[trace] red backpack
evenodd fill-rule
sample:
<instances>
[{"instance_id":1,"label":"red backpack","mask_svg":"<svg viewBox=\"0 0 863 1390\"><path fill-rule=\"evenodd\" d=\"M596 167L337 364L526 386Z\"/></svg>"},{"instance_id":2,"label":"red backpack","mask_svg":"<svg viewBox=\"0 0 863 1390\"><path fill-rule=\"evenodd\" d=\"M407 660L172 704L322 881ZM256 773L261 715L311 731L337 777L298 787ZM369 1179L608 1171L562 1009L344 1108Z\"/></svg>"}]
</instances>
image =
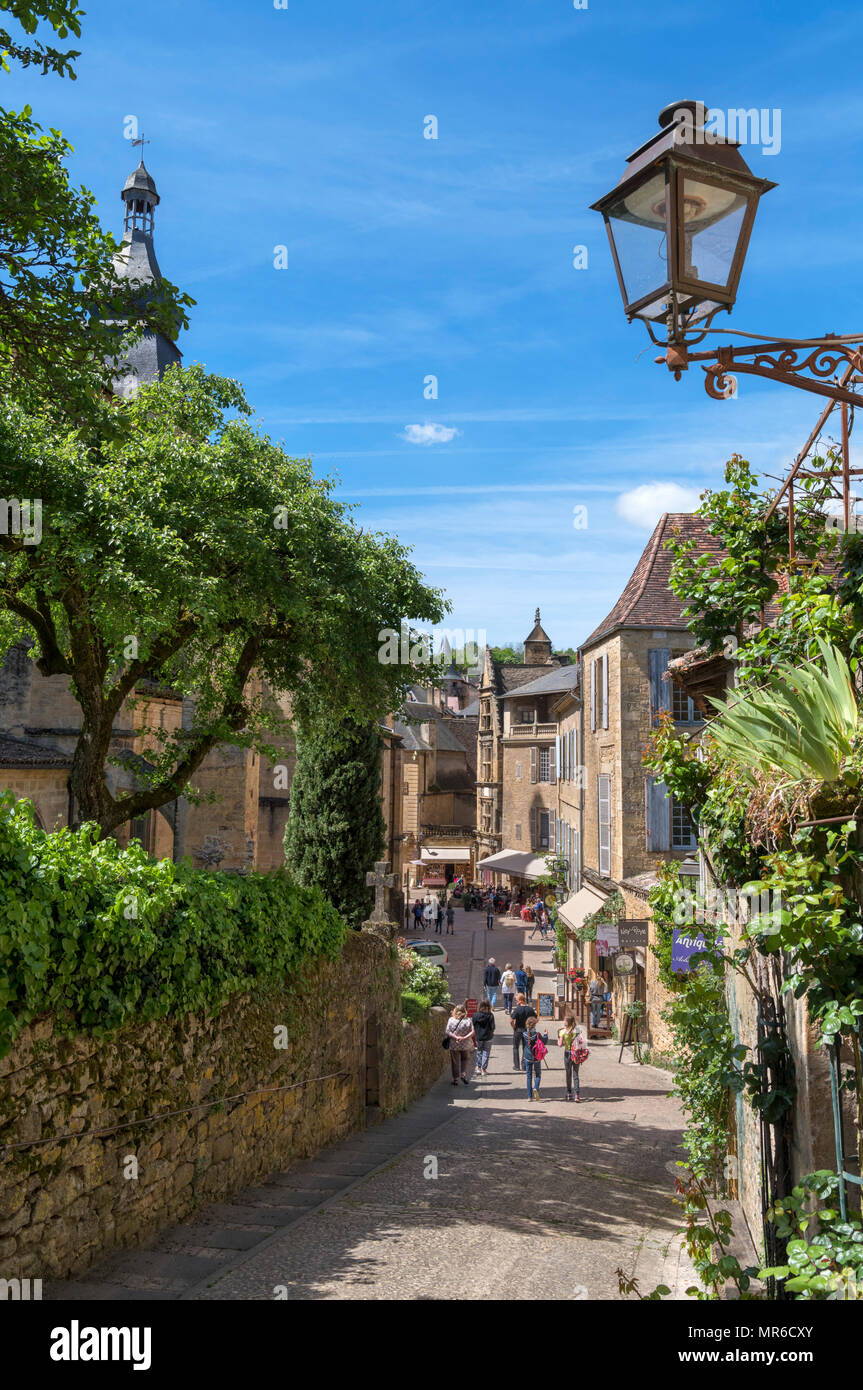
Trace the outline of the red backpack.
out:
<instances>
[{"instance_id":1,"label":"red backpack","mask_svg":"<svg viewBox=\"0 0 863 1390\"><path fill-rule=\"evenodd\" d=\"M571 1045L570 1053L572 1060L575 1065L580 1065L587 1061L589 1057L589 1049L582 1035L578 1035Z\"/></svg>"}]
</instances>

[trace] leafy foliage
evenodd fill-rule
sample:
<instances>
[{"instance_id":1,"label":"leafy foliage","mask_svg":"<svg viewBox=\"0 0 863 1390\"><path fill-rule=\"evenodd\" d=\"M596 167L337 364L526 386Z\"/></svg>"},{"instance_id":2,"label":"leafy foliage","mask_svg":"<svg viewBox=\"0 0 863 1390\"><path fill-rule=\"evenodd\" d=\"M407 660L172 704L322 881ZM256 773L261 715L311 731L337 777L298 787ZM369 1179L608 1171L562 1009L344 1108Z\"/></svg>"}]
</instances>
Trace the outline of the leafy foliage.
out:
<instances>
[{"instance_id":1,"label":"leafy foliage","mask_svg":"<svg viewBox=\"0 0 863 1390\"><path fill-rule=\"evenodd\" d=\"M785 1293L793 1294L798 1301L863 1298L863 1226L859 1215L850 1213L844 1221L838 1209L838 1176L829 1170L820 1170L803 1178L790 1195L775 1203L767 1218L775 1224L778 1237L786 1242L787 1264L760 1270L761 1279L775 1278L781 1282Z\"/></svg>"},{"instance_id":2,"label":"leafy foliage","mask_svg":"<svg viewBox=\"0 0 863 1390\"><path fill-rule=\"evenodd\" d=\"M429 1006L446 1005L451 998L445 975L441 969L407 947L404 938L398 938L398 956L403 985L405 992L422 996L427 999Z\"/></svg>"},{"instance_id":3,"label":"leafy foliage","mask_svg":"<svg viewBox=\"0 0 863 1390\"><path fill-rule=\"evenodd\" d=\"M40 544L27 546L19 535L0 536L0 610L14 629L5 635L35 641L37 665L42 675L66 675L82 710L82 732L74 753L71 782L82 820L96 820L105 832L182 794L193 795L193 774L216 743L268 749L267 734L286 730L284 712L250 677L293 699L294 711L308 722L372 721L400 705L415 671L378 661L380 628L398 629L405 615L436 623L444 608L439 594L426 586L397 539L357 531L348 508L332 498L332 483L315 478L309 460L295 460L248 422L249 408L238 385L195 368L174 368L126 402L103 405L100 420L85 432L61 428L8 402L0 408L0 471L10 496L42 497L45 530ZM130 711L140 682L150 678L194 700L193 722L183 729L139 728L148 741L150 771L139 770L139 789L115 798L106 771L112 725L121 710Z\"/></svg>"},{"instance_id":4,"label":"leafy foliage","mask_svg":"<svg viewBox=\"0 0 863 1390\"><path fill-rule=\"evenodd\" d=\"M744 780L756 783L758 773L782 773L792 784L814 777L826 782L836 781L841 774L844 761L850 754L858 727L858 712L848 665L839 651L819 637L815 639L824 669L814 664L798 668L783 662L760 688L713 701L718 713L709 730L721 756L735 764Z\"/></svg>"},{"instance_id":5,"label":"leafy foliage","mask_svg":"<svg viewBox=\"0 0 863 1390\"><path fill-rule=\"evenodd\" d=\"M260 987L275 987L298 977L308 962L319 956L336 957L344 941L347 926L318 891L301 888L284 872L238 876L195 870L184 864L151 860L134 841L123 851L113 839L99 841L93 825L48 834L34 826L32 808L6 792L0 801L0 1055L5 1055L16 1032L38 1015L55 1010L61 1027L68 1032L105 1033L132 1019L142 1021L193 1010L216 1011L231 995Z\"/></svg>"},{"instance_id":6,"label":"leafy foliage","mask_svg":"<svg viewBox=\"0 0 863 1390\"><path fill-rule=\"evenodd\" d=\"M76 7L74 0L0 0L0 11L9 14L29 37L35 34L41 20L53 28L58 37L65 40L71 32L77 39L81 32L80 21L85 12ZM10 71L9 58L25 67L40 66L44 76L49 72L75 79L72 63L81 53L73 50L62 52L44 44L40 40L22 44L5 26L0 26L0 68Z\"/></svg>"},{"instance_id":7,"label":"leafy foliage","mask_svg":"<svg viewBox=\"0 0 863 1390\"><path fill-rule=\"evenodd\" d=\"M284 839L286 864L301 884L319 888L351 926L357 928L370 915L374 891L366 885L366 875L382 852L385 832L380 796L382 738L375 726L348 724L340 729L300 730L297 763L291 787L290 813Z\"/></svg>"},{"instance_id":8,"label":"leafy foliage","mask_svg":"<svg viewBox=\"0 0 863 1390\"><path fill-rule=\"evenodd\" d=\"M403 991L401 995L402 1018L409 1023L417 1023L423 1021L428 1014L431 1004L428 996L412 991Z\"/></svg>"}]
</instances>

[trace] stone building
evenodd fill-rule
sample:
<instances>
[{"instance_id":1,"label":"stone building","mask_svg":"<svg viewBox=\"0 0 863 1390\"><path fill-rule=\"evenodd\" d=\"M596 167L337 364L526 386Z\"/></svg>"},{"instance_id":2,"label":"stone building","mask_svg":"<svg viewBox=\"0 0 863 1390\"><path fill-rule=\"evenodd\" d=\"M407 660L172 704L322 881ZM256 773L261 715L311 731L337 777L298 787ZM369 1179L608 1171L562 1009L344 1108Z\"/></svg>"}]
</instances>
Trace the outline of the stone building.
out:
<instances>
[{"instance_id":1,"label":"stone building","mask_svg":"<svg viewBox=\"0 0 863 1390\"><path fill-rule=\"evenodd\" d=\"M665 514L659 521L624 590L610 612L579 648L581 702L577 713L571 704L560 725L570 744L565 751L573 775L559 786L558 815L569 823L578 806L579 888L560 909L570 933L569 964L581 963L582 951L573 933L617 891L625 904L623 921L648 922L647 896L658 859L690 860L698 845L687 811L643 766L643 755L660 711L670 711L680 732L698 733L703 719L692 700L665 678L669 663L693 646L679 602L668 586L672 557L664 544L673 535L695 541L696 550L717 548L698 517L686 514ZM650 1040L660 1051L667 1040L658 1014L664 1000L645 926L643 943L632 950L636 969L620 983L618 1003L635 996L647 1004ZM587 967L612 969L619 933L610 927L582 953Z\"/></svg>"},{"instance_id":2,"label":"stone building","mask_svg":"<svg viewBox=\"0 0 863 1390\"><path fill-rule=\"evenodd\" d=\"M532 879L546 872L546 859L557 850L557 767L556 750L557 724L551 708L556 697L576 684L577 672L568 657L554 653L537 608L534 627L524 642L524 662L510 665L496 661L487 647L479 695L477 815L478 866L486 883L503 884L526 892Z\"/></svg>"},{"instance_id":3,"label":"stone building","mask_svg":"<svg viewBox=\"0 0 863 1390\"><path fill-rule=\"evenodd\" d=\"M477 717L469 713L470 704L457 711L434 699L436 688L415 687L399 714L388 721L385 737L384 768L384 813L387 826L387 853L403 894L423 884L436 889L462 873L470 883L475 874L476 755Z\"/></svg>"},{"instance_id":4,"label":"stone building","mask_svg":"<svg viewBox=\"0 0 863 1390\"><path fill-rule=\"evenodd\" d=\"M154 857L191 858L197 865L237 871L252 867L271 870L283 862L282 840L287 819L295 750L290 739L274 740L279 752L274 765L251 750L231 747L214 748L195 775L195 787L219 799L194 806L182 798L116 830L115 837L122 845L135 836ZM0 787L32 801L38 821L48 831L65 826L75 819L69 788L69 772L81 725L81 712L64 676L42 677L31 659L28 646L20 643L7 653L0 669ZM148 743L136 730L148 725L172 731L191 721L191 702L151 682L140 682L135 692L136 705L125 704L115 721L109 756L122 759L122 766L108 768L113 793L136 787L136 771L148 766ZM123 185L124 235L115 263L120 274L148 286L161 279L154 243L155 210L160 200L153 177L141 162ZM126 397L182 359L176 344L164 334L146 334L117 366L116 393ZM257 679L255 693L287 710L284 699Z\"/></svg>"}]
</instances>

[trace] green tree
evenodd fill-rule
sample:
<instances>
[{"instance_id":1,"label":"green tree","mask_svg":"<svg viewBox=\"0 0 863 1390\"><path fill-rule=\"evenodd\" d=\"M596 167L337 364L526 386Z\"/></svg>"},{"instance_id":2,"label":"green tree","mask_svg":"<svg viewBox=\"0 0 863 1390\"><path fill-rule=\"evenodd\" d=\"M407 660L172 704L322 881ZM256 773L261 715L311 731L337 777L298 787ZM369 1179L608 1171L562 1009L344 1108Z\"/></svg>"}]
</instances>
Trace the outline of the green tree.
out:
<instances>
[{"instance_id":1,"label":"green tree","mask_svg":"<svg viewBox=\"0 0 863 1390\"><path fill-rule=\"evenodd\" d=\"M438 593L426 586L397 539L357 531L348 508L332 499L330 482L315 479L309 460L295 460L248 422L249 409L239 385L194 368L173 368L129 402L104 401L86 431L60 426L8 402L0 407L0 471L10 496L42 498L44 530L39 545L15 534L0 535L0 607L7 641L29 639L41 674L67 676L82 713L82 731L73 755L71 784L80 820L95 820L105 835L127 820L193 791L190 782L207 753L219 743L268 749L267 734L285 726L281 712L263 699L257 679L292 697L295 712L313 722L322 715L370 723L401 704L417 670L380 660L380 629L398 629L404 618L437 623L445 608ZM194 716L178 731L142 727L152 747L152 770L139 773L139 789L118 796L112 789L107 765L114 722L134 712L137 686L150 677L194 700Z\"/></svg>"},{"instance_id":2,"label":"green tree","mask_svg":"<svg viewBox=\"0 0 863 1390\"><path fill-rule=\"evenodd\" d=\"M71 185L64 162L73 148L57 129L46 132L34 121L30 106L17 113L0 108L0 387L5 395L13 394L33 409L50 409L77 418L89 412L95 392L111 388L112 364L122 360L129 345L146 330L174 335L187 324L185 309L195 302L166 281L143 297L139 283L118 277L113 264L119 245L98 223L93 193ZM80 33L79 12L65 0L0 0L0 10L11 14L29 37L44 19L62 37ZM10 57L25 66L41 64L43 71L75 77L70 64L77 52L61 53L38 42L22 45L0 26L0 51L6 68Z\"/></svg>"},{"instance_id":3,"label":"green tree","mask_svg":"<svg viewBox=\"0 0 863 1390\"><path fill-rule=\"evenodd\" d=\"M290 813L284 839L287 866L299 884L320 889L346 921L356 929L370 914L374 892L366 885L366 875L383 850L385 828L380 799L382 738L376 726L348 721L340 725L299 731L296 769L291 787Z\"/></svg>"}]
</instances>

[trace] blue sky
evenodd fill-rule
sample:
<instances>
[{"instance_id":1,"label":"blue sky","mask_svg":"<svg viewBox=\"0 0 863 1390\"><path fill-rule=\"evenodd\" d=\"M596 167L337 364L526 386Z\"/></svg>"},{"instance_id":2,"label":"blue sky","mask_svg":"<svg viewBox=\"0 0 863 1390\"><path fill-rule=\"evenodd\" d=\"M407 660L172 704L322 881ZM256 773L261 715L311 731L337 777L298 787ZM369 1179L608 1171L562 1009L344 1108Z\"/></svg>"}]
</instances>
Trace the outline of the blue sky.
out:
<instances>
[{"instance_id":1,"label":"blue sky","mask_svg":"<svg viewBox=\"0 0 863 1390\"><path fill-rule=\"evenodd\" d=\"M569 0L290 0L285 10L263 0L155 0L124 6L89 0L75 84L19 72L1 80L3 105L31 103L41 124L59 126L75 146L72 175L96 193L104 225L121 232L120 186L137 158L123 136L124 118L134 114L149 139L145 157L161 192L156 245L163 272L197 299L190 331L179 340L185 358L241 380L264 426L295 455L312 455L319 472L338 475L340 496L358 503L362 525L398 533L427 577L454 603L450 625L485 632L492 643L525 636L537 605L555 645L577 645L612 606L639 556L666 492L630 496L637 487L674 484L692 494L720 481L723 460L739 451L766 473L784 472L821 410L818 397L743 377L736 401L709 400L695 368L679 383L657 365L644 328L625 324L601 219L588 206L617 181L626 156L655 130L658 111L671 100L695 96L713 107L781 110L781 151L743 150L754 172L779 182L761 206L733 317L716 322L760 333L795 336L859 330L860 268L863 13L856 4L728 3L716 10L598 0L577 11ZM455 432L444 442L421 444L426 424ZM573 246L588 246L588 269L572 268ZM587 506L587 529L573 529L573 506ZM274 269L274 247L288 246L288 269ZM435 374L439 399L424 399L424 379ZM438 140L422 137L428 115L438 119Z\"/></svg>"}]
</instances>

